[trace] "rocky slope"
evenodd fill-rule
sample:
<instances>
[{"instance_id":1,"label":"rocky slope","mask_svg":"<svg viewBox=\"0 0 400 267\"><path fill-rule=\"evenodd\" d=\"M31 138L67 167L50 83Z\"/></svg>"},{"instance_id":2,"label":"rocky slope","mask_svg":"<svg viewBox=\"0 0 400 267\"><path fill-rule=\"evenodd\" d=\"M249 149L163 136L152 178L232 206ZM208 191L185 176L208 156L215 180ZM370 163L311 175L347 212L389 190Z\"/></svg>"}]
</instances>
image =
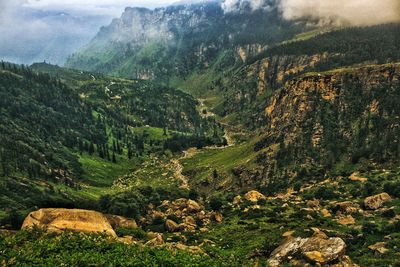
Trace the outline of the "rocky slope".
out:
<instances>
[{"instance_id":1,"label":"rocky slope","mask_svg":"<svg viewBox=\"0 0 400 267\"><path fill-rule=\"evenodd\" d=\"M256 161L263 167L256 172L264 185L270 183L274 180L278 183L280 178L282 183L288 183L291 177L312 176L317 177L323 173L318 174L319 170L330 170L339 162L357 163L362 159L367 159L376 162L385 162L399 158L400 110L396 101L400 95L400 64L388 64L336 70L323 73L310 73L287 81L282 89L277 91L270 99L264 111L266 125L262 133L262 139L255 145L255 149L259 154Z\"/></svg>"}]
</instances>

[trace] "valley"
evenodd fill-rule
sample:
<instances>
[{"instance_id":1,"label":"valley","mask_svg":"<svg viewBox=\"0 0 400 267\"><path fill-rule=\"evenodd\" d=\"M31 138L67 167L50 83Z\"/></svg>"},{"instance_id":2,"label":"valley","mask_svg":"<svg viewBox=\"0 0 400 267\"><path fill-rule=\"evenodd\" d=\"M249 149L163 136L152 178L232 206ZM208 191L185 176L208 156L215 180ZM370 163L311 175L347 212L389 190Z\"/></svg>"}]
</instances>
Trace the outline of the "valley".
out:
<instances>
[{"instance_id":1,"label":"valley","mask_svg":"<svg viewBox=\"0 0 400 267\"><path fill-rule=\"evenodd\" d=\"M143 8L126 8L122 16L101 29L93 40L68 58L63 68L43 62L25 66L2 61L0 67L0 265L5 266L318 266L344 267L369 266L399 266L400 252L400 23L359 26L322 25L306 19L286 20L277 6L254 10L250 4L241 6L241 12L226 12L218 1L151 9Z\"/></svg>"}]
</instances>

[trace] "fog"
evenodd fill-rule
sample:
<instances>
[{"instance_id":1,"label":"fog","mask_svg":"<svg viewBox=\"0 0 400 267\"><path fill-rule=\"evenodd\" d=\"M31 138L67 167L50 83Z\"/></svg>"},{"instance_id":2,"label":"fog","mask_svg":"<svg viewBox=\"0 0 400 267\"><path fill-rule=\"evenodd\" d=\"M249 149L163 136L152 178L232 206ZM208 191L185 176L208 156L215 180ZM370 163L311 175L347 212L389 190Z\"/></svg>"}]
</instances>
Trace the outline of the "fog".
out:
<instances>
[{"instance_id":1,"label":"fog","mask_svg":"<svg viewBox=\"0 0 400 267\"><path fill-rule=\"evenodd\" d=\"M274 7L278 8L281 13L283 18L288 20L307 19L317 20L321 23L333 23L343 25L347 25L360 26L394 22L400 22L400 0L225 0L222 5L225 12L238 12L245 6L250 6L252 10L269 8Z\"/></svg>"},{"instance_id":2,"label":"fog","mask_svg":"<svg viewBox=\"0 0 400 267\"><path fill-rule=\"evenodd\" d=\"M281 0L279 6L282 12L283 17L290 20L308 17L335 22L341 24L348 24L357 26L379 24L383 23L396 22L400 21L400 0L316 0Z\"/></svg>"},{"instance_id":3,"label":"fog","mask_svg":"<svg viewBox=\"0 0 400 267\"><path fill-rule=\"evenodd\" d=\"M0 0L0 60L26 64L45 61L55 64L62 65L68 56L89 42L96 34L99 30L101 26L108 25L113 18L120 16L126 6L136 6L155 7L175 1L167 0L67 0Z\"/></svg>"}]
</instances>

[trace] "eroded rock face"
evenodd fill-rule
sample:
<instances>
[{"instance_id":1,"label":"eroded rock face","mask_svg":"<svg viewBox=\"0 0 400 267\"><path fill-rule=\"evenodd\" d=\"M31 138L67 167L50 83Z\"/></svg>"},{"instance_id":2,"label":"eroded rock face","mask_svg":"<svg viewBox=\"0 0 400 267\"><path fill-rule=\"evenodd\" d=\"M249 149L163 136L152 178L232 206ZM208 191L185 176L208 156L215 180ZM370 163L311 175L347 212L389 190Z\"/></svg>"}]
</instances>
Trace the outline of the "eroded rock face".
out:
<instances>
[{"instance_id":1,"label":"eroded rock face","mask_svg":"<svg viewBox=\"0 0 400 267\"><path fill-rule=\"evenodd\" d=\"M318 235L310 238L288 238L276 249L272 253L267 263L272 267L280 266L286 262L296 262L304 267L305 264L304 259L313 264L321 264L325 265L338 260L340 262L344 257L346 245L344 241L340 238L327 238L322 235Z\"/></svg>"},{"instance_id":2,"label":"eroded rock face","mask_svg":"<svg viewBox=\"0 0 400 267\"><path fill-rule=\"evenodd\" d=\"M382 193L380 194L368 197L364 200L364 204L366 208L370 209L375 210L382 207L384 203L391 200L391 197L386 193Z\"/></svg>"},{"instance_id":3,"label":"eroded rock face","mask_svg":"<svg viewBox=\"0 0 400 267\"><path fill-rule=\"evenodd\" d=\"M51 208L47 209L42 209L32 212L25 218L22 229L30 228L36 226L45 228L51 232L61 232L66 230L78 232L91 233L104 233L111 236L116 237L116 234L106 216L99 212L87 210L75 209L56 209Z\"/></svg>"}]
</instances>

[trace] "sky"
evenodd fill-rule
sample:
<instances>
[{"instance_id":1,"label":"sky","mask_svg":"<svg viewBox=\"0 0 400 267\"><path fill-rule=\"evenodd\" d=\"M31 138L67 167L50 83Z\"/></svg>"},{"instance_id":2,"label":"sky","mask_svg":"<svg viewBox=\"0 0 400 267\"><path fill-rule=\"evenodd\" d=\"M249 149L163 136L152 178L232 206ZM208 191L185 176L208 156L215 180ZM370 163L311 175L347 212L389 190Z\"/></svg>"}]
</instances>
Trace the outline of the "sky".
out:
<instances>
[{"instance_id":1,"label":"sky","mask_svg":"<svg viewBox=\"0 0 400 267\"><path fill-rule=\"evenodd\" d=\"M30 64L34 62L41 62L45 61L55 64L62 65L68 56L89 42L96 34L101 26L109 25L113 18L120 17L124 9L129 6L136 6L152 8L164 6L174 3L176 0L0 0L0 59L3 60L23 64Z\"/></svg>"}]
</instances>

